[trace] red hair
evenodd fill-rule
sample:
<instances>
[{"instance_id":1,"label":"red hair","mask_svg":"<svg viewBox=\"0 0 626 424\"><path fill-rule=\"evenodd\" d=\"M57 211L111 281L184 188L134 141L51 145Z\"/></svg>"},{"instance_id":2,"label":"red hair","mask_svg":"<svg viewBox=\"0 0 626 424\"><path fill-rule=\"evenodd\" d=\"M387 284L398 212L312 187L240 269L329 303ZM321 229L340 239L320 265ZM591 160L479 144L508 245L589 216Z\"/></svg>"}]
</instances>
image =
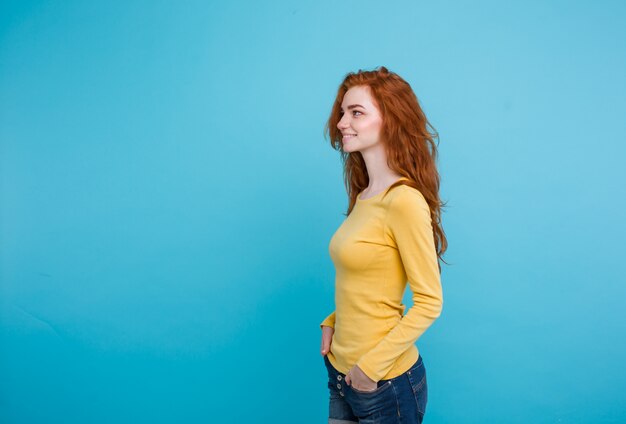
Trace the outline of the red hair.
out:
<instances>
[{"instance_id":1,"label":"red hair","mask_svg":"<svg viewBox=\"0 0 626 424\"><path fill-rule=\"evenodd\" d=\"M436 167L438 135L427 119L410 85L398 75L382 66L370 71L349 72L339 87L329 119L324 128L325 135L330 136L331 148L340 151L344 170L344 181L349 197L349 203L346 216L350 214L356 202L357 195L369 185L369 178L365 164L360 152L344 152L342 148L342 135L337 126L341 118L341 106L345 93L351 88L357 86L367 86L371 95L382 116L383 122L380 134L381 141L385 146L389 168L408 179L398 181L389 187L387 191L399 185L407 185L420 191L428 203L431 213L434 240L438 258L444 262L442 257L447 248L447 241L441 222L441 210L446 204L439 199L440 177ZM429 126L434 133L428 131Z\"/></svg>"}]
</instances>

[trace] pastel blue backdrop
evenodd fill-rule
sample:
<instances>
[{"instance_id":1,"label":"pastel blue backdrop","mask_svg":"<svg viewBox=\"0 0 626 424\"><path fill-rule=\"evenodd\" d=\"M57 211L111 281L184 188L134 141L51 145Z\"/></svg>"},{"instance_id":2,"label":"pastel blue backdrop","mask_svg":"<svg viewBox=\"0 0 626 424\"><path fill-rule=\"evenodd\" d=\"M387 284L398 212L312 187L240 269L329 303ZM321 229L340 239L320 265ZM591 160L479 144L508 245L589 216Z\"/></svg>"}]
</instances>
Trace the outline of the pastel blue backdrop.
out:
<instances>
[{"instance_id":1,"label":"pastel blue backdrop","mask_svg":"<svg viewBox=\"0 0 626 424\"><path fill-rule=\"evenodd\" d=\"M0 423L326 423L328 395L320 346L320 321L334 309L334 271L327 246L347 207L339 157L322 134L338 84L347 72L384 65L403 76L412 86L440 138L441 197L448 202L443 219L449 245L442 276L445 300L443 314L418 342L430 377L426 423L617 423L626 421L626 345L624 240L626 236L626 147L626 3L618 1L340 2L4 1L0 7L0 225Z\"/></svg>"}]
</instances>

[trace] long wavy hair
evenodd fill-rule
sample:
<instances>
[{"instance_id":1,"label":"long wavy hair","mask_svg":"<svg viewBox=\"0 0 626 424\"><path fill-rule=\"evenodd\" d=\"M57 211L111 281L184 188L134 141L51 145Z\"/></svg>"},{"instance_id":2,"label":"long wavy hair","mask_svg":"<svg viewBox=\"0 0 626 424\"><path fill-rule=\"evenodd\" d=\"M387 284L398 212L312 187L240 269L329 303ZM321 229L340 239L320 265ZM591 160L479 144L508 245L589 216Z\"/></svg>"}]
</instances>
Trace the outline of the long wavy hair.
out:
<instances>
[{"instance_id":1,"label":"long wavy hair","mask_svg":"<svg viewBox=\"0 0 626 424\"><path fill-rule=\"evenodd\" d=\"M349 203L346 216L350 214L355 204L358 194L369 185L369 178L363 157L359 152L344 152L342 148L342 135L337 125L341 118L341 106L345 93L351 88L357 86L367 86L374 101L382 116L383 122L380 133L381 141L385 146L388 167L405 178L396 182L389 187L383 196L396 186L407 185L420 191L429 205L435 243L438 259L447 264L443 259L443 255L447 248L447 240L441 222L441 212L447 203L440 201L439 195L440 177L436 167L437 156L438 134L427 119L411 86L397 74L382 66L370 71L349 72L345 77L339 87L330 116L324 128L324 136L329 137L332 148L340 152L343 165L344 181L349 198ZM433 132L427 131L429 126Z\"/></svg>"}]
</instances>

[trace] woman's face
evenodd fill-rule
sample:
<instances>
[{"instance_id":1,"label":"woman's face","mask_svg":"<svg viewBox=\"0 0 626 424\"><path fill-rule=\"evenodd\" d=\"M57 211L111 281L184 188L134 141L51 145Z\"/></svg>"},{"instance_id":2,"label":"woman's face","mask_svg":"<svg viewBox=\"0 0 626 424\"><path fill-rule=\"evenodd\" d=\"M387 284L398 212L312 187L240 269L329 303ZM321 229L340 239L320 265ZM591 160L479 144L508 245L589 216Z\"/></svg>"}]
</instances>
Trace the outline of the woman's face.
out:
<instances>
[{"instance_id":1,"label":"woman's face","mask_svg":"<svg viewBox=\"0 0 626 424\"><path fill-rule=\"evenodd\" d=\"M342 144L344 152L352 152L359 151L362 153L366 150L378 145L380 141L379 136L383 121L380 112L374 104L374 101L369 92L369 87L365 86L357 86L350 88L345 94L341 106L341 118L336 127L343 133Z\"/></svg>"}]
</instances>

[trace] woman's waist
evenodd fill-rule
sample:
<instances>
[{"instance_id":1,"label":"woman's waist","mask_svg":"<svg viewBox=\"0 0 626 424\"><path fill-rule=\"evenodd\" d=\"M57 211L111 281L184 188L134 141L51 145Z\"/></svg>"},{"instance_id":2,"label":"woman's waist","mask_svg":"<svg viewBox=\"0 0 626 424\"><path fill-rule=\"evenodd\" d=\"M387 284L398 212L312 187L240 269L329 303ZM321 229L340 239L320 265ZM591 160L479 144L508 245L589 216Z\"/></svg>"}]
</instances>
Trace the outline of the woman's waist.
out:
<instances>
[{"instance_id":1,"label":"woman's waist","mask_svg":"<svg viewBox=\"0 0 626 424\"><path fill-rule=\"evenodd\" d=\"M336 322L350 326L369 325L379 325L393 323L392 328L401 319L405 310L405 306L401 303L387 302L381 302L379 298L376 302L336 302L335 315Z\"/></svg>"},{"instance_id":2,"label":"woman's waist","mask_svg":"<svg viewBox=\"0 0 626 424\"><path fill-rule=\"evenodd\" d=\"M346 346L339 343L335 344L334 340L328 355L334 367L341 372L345 374L354 366L363 355L370 351L371 348L351 344ZM389 379L394 378L402 374L414 364L419 356L419 352L416 346L412 345L405 351L399 354L392 367L382 379Z\"/></svg>"},{"instance_id":3,"label":"woman's waist","mask_svg":"<svg viewBox=\"0 0 626 424\"><path fill-rule=\"evenodd\" d=\"M387 335L387 333L396 326L401 317L399 316L381 316L373 317L370 315L342 315L336 312L334 332L334 338L343 342L343 340L352 344L375 343Z\"/></svg>"}]
</instances>

